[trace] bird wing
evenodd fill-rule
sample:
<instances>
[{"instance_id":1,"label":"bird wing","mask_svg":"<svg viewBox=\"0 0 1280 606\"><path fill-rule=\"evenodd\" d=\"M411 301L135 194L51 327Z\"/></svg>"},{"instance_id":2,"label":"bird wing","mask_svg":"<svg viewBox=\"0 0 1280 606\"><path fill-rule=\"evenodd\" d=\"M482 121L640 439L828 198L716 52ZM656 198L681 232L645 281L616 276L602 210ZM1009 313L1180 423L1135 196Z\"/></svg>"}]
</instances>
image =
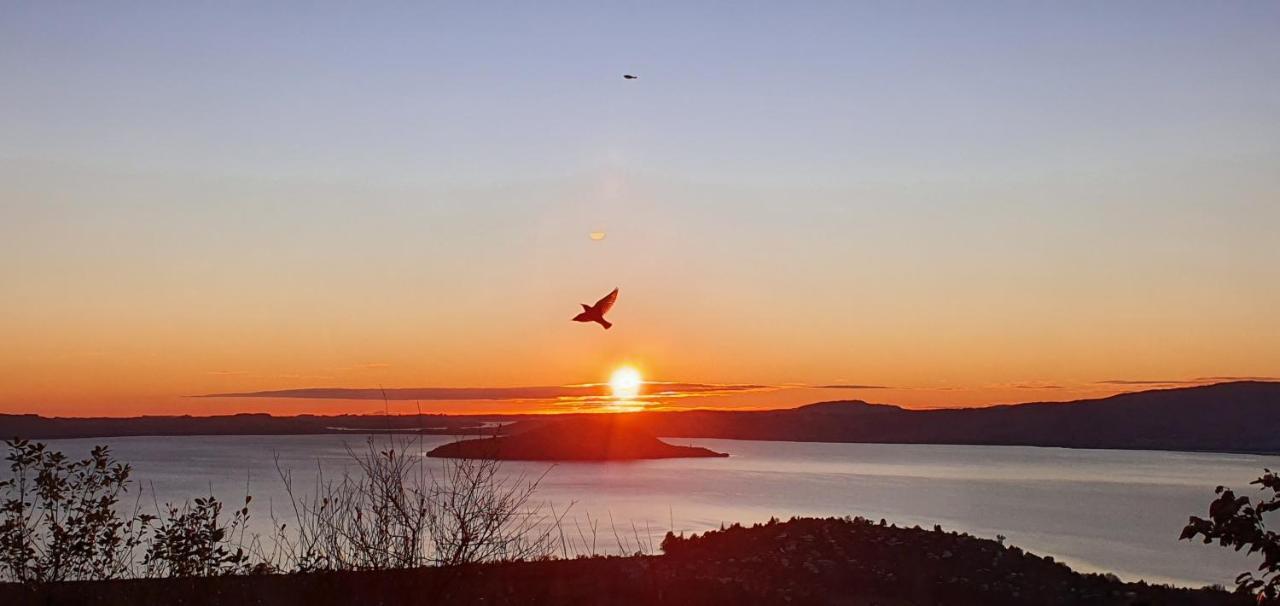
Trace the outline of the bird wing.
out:
<instances>
[{"instance_id":1,"label":"bird wing","mask_svg":"<svg viewBox=\"0 0 1280 606\"><path fill-rule=\"evenodd\" d=\"M615 288L613 291L595 303L592 310L601 315L609 311L616 301L618 296L618 288Z\"/></svg>"}]
</instances>

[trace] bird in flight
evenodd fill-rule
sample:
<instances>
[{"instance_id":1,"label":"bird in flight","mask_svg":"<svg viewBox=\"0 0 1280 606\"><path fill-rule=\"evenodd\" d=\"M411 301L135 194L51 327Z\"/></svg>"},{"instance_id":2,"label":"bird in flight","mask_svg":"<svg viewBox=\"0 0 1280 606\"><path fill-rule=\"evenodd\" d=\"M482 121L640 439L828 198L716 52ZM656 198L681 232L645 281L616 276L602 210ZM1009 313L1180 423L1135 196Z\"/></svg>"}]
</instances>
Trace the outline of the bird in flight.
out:
<instances>
[{"instance_id":1,"label":"bird in flight","mask_svg":"<svg viewBox=\"0 0 1280 606\"><path fill-rule=\"evenodd\" d=\"M625 74L624 73L623 78L627 80L631 80L638 79L638 76L637 76L630 74Z\"/></svg>"},{"instance_id":2,"label":"bird in flight","mask_svg":"<svg viewBox=\"0 0 1280 606\"><path fill-rule=\"evenodd\" d=\"M604 319L604 314L610 310L616 301L618 296L618 287L593 305L581 304L583 311L575 316L572 320L578 322L596 322L603 326L604 329L609 329L613 324Z\"/></svg>"}]
</instances>

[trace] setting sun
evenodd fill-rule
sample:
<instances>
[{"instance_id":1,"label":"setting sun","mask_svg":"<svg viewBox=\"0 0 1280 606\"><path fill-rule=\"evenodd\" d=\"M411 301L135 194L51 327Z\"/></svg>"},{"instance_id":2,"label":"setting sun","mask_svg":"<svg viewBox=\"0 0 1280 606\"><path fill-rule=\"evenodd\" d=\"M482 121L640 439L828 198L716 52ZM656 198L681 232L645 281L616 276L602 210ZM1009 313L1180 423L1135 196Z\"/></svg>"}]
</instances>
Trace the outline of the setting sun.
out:
<instances>
[{"instance_id":1,"label":"setting sun","mask_svg":"<svg viewBox=\"0 0 1280 606\"><path fill-rule=\"evenodd\" d=\"M634 398L639 395L640 387L643 382L641 375L635 368L628 366L624 366L615 370L612 374L609 381L609 385L615 398L619 400L629 400Z\"/></svg>"}]
</instances>

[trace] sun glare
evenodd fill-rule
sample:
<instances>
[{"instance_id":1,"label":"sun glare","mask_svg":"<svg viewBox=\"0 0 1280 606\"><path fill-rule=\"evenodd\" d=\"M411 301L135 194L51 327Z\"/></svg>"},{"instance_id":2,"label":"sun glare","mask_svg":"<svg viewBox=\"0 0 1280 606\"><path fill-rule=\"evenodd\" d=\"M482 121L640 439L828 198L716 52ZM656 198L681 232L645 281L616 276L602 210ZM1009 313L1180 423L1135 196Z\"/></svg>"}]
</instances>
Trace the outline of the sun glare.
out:
<instances>
[{"instance_id":1,"label":"sun glare","mask_svg":"<svg viewBox=\"0 0 1280 606\"><path fill-rule=\"evenodd\" d=\"M639 371L632 367L628 366L624 366L615 370L612 374L609 380L609 385L614 397L619 400L629 400L634 398L639 395L640 389L643 381Z\"/></svg>"}]
</instances>

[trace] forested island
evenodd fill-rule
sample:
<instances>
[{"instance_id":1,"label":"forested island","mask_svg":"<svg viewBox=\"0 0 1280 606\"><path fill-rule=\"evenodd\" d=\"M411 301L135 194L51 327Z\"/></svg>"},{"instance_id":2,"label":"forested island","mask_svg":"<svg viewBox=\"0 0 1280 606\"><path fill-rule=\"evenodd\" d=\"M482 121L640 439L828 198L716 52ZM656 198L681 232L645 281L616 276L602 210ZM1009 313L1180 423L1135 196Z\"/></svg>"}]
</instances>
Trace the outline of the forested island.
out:
<instances>
[{"instance_id":1,"label":"forested island","mask_svg":"<svg viewBox=\"0 0 1280 606\"><path fill-rule=\"evenodd\" d=\"M658 439L641 428L633 427L630 419L624 415L594 415L560 420L517 433L452 442L432 449L426 455L441 458L477 458L501 460L582 461L608 461L698 457L725 457L730 455L699 447L671 445Z\"/></svg>"}]
</instances>

